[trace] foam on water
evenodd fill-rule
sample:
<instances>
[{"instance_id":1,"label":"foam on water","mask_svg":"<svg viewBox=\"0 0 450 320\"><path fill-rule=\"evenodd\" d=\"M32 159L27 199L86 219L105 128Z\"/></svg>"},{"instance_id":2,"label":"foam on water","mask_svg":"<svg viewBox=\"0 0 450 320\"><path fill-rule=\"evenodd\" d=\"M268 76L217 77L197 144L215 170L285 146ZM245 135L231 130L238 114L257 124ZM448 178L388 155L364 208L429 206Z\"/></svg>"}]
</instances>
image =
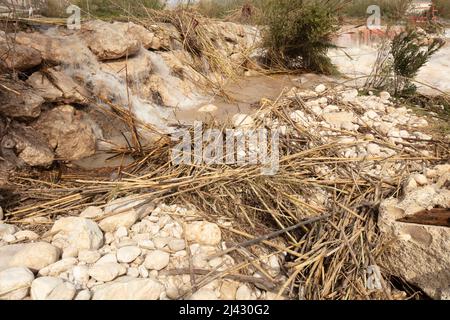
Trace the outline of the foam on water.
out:
<instances>
[{"instance_id":1,"label":"foam on water","mask_svg":"<svg viewBox=\"0 0 450 320\"><path fill-rule=\"evenodd\" d=\"M74 51L69 53L72 60L66 63L61 67L64 73L78 82L82 82L97 98L98 104L108 108L106 104L102 102L102 98L111 102L116 106L129 110L136 116L136 118L144 123L152 126L163 133L168 133L172 131L167 125L169 119L171 114L171 110L144 99L128 90L126 82L116 74L107 72L102 68L96 57L83 43L76 35L66 36L62 36L56 28L51 28L42 32L53 38L57 38L67 45L66 49ZM168 83L170 89L176 88L174 91L176 99L180 99L184 102L195 103L194 101L190 101L185 97L177 94L176 83L170 74L170 70L161 58L158 59L156 54L151 54L152 60L157 63L155 65L157 70Z\"/></svg>"},{"instance_id":2,"label":"foam on water","mask_svg":"<svg viewBox=\"0 0 450 320\"><path fill-rule=\"evenodd\" d=\"M160 76L162 80L166 87L170 89L170 94L171 104L176 106L180 109L189 109L207 101L207 98L195 92L184 93L181 89L182 85L182 80L172 75L172 72L167 64L161 56L153 52L149 52L150 58L152 62L153 66L154 72Z\"/></svg>"}]
</instances>

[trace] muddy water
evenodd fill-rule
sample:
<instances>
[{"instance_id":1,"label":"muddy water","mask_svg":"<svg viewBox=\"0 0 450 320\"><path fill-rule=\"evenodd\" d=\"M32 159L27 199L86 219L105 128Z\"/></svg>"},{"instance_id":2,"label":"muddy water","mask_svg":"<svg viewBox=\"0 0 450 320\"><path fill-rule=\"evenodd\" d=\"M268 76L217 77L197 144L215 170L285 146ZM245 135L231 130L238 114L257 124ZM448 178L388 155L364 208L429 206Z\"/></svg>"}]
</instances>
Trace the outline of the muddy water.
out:
<instances>
[{"instance_id":1,"label":"muddy water","mask_svg":"<svg viewBox=\"0 0 450 320\"><path fill-rule=\"evenodd\" d=\"M329 55L332 59L333 63L337 65L340 71L349 77L355 79L354 84L359 85L363 84L366 79L357 79L370 74L377 57L377 54L382 38L376 35L369 35L366 33L349 31L341 35L335 42L340 48L331 51ZM424 84L418 84L419 91L428 94L435 94L439 92L429 87L434 87L445 92L450 93L450 79L448 75L450 74L450 29L447 29L445 36L447 43L442 49L432 56L429 62L420 70L416 80Z\"/></svg>"},{"instance_id":2,"label":"muddy water","mask_svg":"<svg viewBox=\"0 0 450 320\"><path fill-rule=\"evenodd\" d=\"M334 81L333 79L319 75L313 74L294 75L282 74L276 75L255 75L241 78L227 83L223 88L227 98L217 96L210 98L208 104L213 104L219 109L210 113L204 113L197 111L206 104L199 105L192 108L183 109L179 109L174 112L176 122L184 124L190 124L194 121L207 121L212 118L217 121L224 123L228 122L234 115L239 113L252 114L258 110L258 103L264 98L273 100L279 97L283 92L293 87L298 87L304 89L312 89L320 83Z\"/></svg>"}]
</instances>

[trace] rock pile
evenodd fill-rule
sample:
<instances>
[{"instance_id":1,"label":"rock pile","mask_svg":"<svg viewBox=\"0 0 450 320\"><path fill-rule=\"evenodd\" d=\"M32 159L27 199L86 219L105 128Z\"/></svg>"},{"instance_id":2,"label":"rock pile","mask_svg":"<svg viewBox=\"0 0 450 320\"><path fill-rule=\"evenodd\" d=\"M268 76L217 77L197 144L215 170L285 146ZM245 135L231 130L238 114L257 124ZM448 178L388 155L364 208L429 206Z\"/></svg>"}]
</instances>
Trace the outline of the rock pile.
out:
<instances>
[{"instance_id":1,"label":"rock pile","mask_svg":"<svg viewBox=\"0 0 450 320\"><path fill-rule=\"evenodd\" d=\"M211 272L220 272L237 265L230 255L214 256L226 248L219 225L201 219L195 210L161 204L155 207L129 197L116 200L108 204L105 208L89 207L77 217L63 217L56 221L50 231L42 237L31 231L20 230L14 225L0 224L0 299L29 299L88 300L143 299L147 300L166 299L273 299L276 295L263 286L263 275L254 268L253 282L241 282L235 279L219 278L204 282L204 276ZM262 260L269 274L280 278L280 266L277 256L271 256ZM192 283L204 283L194 290ZM190 267L195 273L190 275Z\"/></svg>"}]
</instances>

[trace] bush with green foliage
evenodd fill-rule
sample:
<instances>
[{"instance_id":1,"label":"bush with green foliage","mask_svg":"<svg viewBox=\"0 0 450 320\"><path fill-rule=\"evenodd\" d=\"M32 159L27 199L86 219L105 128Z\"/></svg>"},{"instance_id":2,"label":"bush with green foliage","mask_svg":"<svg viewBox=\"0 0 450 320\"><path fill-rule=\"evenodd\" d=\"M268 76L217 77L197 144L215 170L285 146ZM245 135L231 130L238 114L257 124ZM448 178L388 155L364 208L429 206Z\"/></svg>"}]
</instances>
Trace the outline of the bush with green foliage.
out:
<instances>
[{"instance_id":1,"label":"bush with green foliage","mask_svg":"<svg viewBox=\"0 0 450 320\"><path fill-rule=\"evenodd\" d=\"M412 93L416 91L416 88L412 81L417 75L420 69L429 61L430 57L440 49L444 44L443 40L438 38L433 39L427 46L420 45L423 37L414 30L410 30L401 33L393 39L391 52L393 59L393 66L395 94Z\"/></svg>"},{"instance_id":2,"label":"bush with green foliage","mask_svg":"<svg viewBox=\"0 0 450 320\"><path fill-rule=\"evenodd\" d=\"M435 38L430 41L425 39L424 35L418 32L414 29L409 29L396 35L389 46L385 45L380 50L377 61L374 67L374 71L367 81L366 86L368 89L373 88L380 90L386 90L396 96L408 96L414 94L417 88L414 83L414 79L422 68L437 51L441 49L445 42L443 39Z\"/></svg>"},{"instance_id":3,"label":"bush with green foliage","mask_svg":"<svg viewBox=\"0 0 450 320\"><path fill-rule=\"evenodd\" d=\"M272 65L278 65L290 69L297 69L302 68L313 71L328 74L336 73L337 70L327 55L328 50L335 47L331 41L332 36L339 28L338 13L345 1L335 0L265 0L262 9L262 23L267 26L264 36L264 45L267 50L267 54L268 62Z\"/></svg>"}]
</instances>

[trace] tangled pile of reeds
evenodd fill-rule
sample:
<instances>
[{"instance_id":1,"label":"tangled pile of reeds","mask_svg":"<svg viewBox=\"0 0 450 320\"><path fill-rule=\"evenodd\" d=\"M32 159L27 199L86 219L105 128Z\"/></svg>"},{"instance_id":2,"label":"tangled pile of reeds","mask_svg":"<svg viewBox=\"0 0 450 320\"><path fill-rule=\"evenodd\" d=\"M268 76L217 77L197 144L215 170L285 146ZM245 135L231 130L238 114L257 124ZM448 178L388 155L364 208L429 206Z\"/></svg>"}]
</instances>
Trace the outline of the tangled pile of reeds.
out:
<instances>
[{"instance_id":1,"label":"tangled pile of reeds","mask_svg":"<svg viewBox=\"0 0 450 320\"><path fill-rule=\"evenodd\" d=\"M273 102L266 102L259 111L268 119L291 128L286 135L280 135L280 171L274 176L262 176L260 166L210 165L198 164L174 166L170 159L174 142L167 141L144 151L146 155L131 166L93 178L92 173L81 173L61 168L50 171L47 179L36 180L31 176L17 176L13 178L15 193L21 195L12 208L7 208L6 217L11 223L46 224L39 217L55 218L61 215L75 215L88 205L101 205L118 197L133 195L137 199L194 205L208 219L217 223L219 217L225 217L232 221L233 228L222 226L227 239L231 241L231 251L245 250L252 252L254 245L264 246L274 254L287 253L283 268L287 278L281 281L263 272L264 280L271 283L280 295L299 299L360 299L393 298L387 273L384 279L382 291L371 291L366 287L368 266L377 265L377 258L385 246L377 229L377 208L381 200L401 193L401 184L413 164L421 163L428 164L449 160L448 144L432 141L429 149L435 155L423 157L420 151L400 152L391 158L343 158L338 151L351 145L334 142L324 143L321 134L293 122L288 115L294 110L299 109L310 112L301 98L283 99ZM402 169L389 179L371 175L365 169L370 161L386 166L393 163L400 163ZM244 272L249 265L261 264L261 256L249 253L230 273ZM326 165L332 174L327 176L315 169ZM381 140L378 133L368 127L361 129ZM318 193L327 194L324 202L313 200ZM357 112L352 104L347 106Z\"/></svg>"},{"instance_id":2,"label":"tangled pile of reeds","mask_svg":"<svg viewBox=\"0 0 450 320\"><path fill-rule=\"evenodd\" d=\"M154 20L170 23L175 27L180 35L184 49L190 53L194 58L198 58L196 65L193 65L194 69L202 73L211 72L216 72L226 79L234 80L240 70L242 70L243 65L238 65L231 60L230 57L225 56L218 48L221 44L218 41L221 37L209 19L202 16L194 10L184 10L160 11L151 12ZM249 48L245 51L241 52L244 56L248 56L254 48Z\"/></svg>"}]
</instances>

